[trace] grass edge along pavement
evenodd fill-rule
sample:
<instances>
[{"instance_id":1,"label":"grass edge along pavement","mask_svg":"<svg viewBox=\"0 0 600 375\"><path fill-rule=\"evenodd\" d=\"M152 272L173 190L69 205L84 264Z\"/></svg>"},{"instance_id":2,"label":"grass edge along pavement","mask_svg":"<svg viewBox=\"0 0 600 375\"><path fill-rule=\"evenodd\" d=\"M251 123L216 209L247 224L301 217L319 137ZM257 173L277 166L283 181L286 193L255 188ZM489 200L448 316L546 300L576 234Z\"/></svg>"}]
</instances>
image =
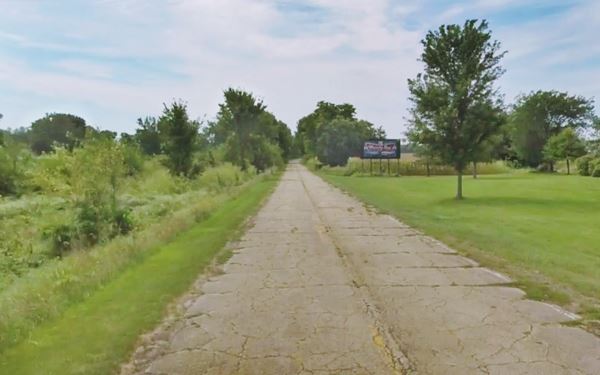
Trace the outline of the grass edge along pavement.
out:
<instances>
[{"instance_id":1,"label":"grass edge along pavement","mask_svg":"<svg viewBox=\"0 0 600 375\"><path fill-rule=\"evenodd\" d=\"M159 323L169 303L185 292L229 240L238 235L240 227L250 215L254 214L273 190L279 178L278 174L274 176L261 178L245 187L238 195L227 200L212 213L208 218L184 232L137 264L133 265L82 302L69 307L61 317L43 324L31 332L28 339L10 348L0 355L0 372L8 374L105 374L115 372L123 361L127 359L139 336Z\"/></svg>"},{"instance_id":2,"label":"grass edge along pavement","mask_svg":"<svg viewBox=\"0 0 600 375\"><path fill-rule=\"evenodd\" d=\"M600 205L600 200L594 200L600 190L598 181L577 176L547 175L531 173L516 173L465 180L466 199L462 202L452 199L455 177L348 177L317 172L325 180L379 211L393 215L409 225L441 241L485 266L510 275L515 281L514 285L524 290L529 298L558 304L578 313L584 320L577 322L596 334L600 333L600 299L598 295L600 279L594 278L600 258L599 246L593 237L600 220L594 213ZM549 183L544 179L555 179L549 184L553 188L539 193L540 184ZM585 196L571 188L587 189ZM571 265L562 267L564 262Z\"/></svg>"}]
</instances>

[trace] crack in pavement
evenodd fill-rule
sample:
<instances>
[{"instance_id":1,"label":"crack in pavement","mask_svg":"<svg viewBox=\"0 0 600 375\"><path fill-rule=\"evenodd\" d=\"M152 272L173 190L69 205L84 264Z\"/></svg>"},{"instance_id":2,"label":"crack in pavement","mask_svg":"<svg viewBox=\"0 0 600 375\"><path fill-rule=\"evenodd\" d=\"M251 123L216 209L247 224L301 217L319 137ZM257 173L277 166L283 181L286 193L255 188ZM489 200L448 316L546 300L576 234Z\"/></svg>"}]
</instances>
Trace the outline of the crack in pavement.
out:
<instances>
[{"instance_id":1,"label":"crack in pavement","mask_svg":"<svg viewBox=\"0 0 600 375\"><path fill-rule=\"evenodd\" d=\"M387 215L376 214L348 195L331 186L299 165L291 163L276 190L253 220L253 225L242 238L230 247L234 254L221 271L198 280L190 294L177 308L178 312L145 338L128 363L122 367L122 374L374 374L407 373L430 374L500 374L505 373L600 374L600 339L578 328L561 325L577 317L553 305L523 299L524 293L512 285L510 279L458 254L454 250Z\"/></svg>"}]
</instances>

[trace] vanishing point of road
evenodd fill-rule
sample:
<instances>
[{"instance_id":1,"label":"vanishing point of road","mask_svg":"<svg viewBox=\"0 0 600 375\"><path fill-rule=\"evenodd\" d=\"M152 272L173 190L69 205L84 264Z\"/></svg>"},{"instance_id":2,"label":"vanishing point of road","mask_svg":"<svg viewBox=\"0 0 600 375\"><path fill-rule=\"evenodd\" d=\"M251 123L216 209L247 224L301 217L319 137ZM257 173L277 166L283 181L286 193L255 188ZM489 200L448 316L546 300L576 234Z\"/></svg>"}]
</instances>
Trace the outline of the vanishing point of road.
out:
<instances>
[{"instance_id":1,"label":"vanishing point of road","mask_svg":"<svg viewBox=\"0 0 600 375\"><path fill-rule=\"evenodd\" d=\"M524 292L511 286L508 278L484 267L391 217L369 211L361 203L329 185L299 164L290 164L276 190L256 216L251 227L234 247L234 254L219 274L198 281L195 291L182 308L182 314L151 335L123 369L123 374L413 374L600 374L600 339L584 330L563 324L578 317L553 305L524 299Z\"/></svg>"}]
</instances>

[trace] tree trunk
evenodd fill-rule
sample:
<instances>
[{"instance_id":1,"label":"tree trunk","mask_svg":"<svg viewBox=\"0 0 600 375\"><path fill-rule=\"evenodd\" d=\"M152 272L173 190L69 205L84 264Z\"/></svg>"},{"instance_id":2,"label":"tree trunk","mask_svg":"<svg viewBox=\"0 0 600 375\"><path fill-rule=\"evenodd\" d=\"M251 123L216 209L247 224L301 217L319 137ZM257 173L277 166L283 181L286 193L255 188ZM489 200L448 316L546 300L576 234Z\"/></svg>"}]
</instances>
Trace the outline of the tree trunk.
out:
<instances>
[{"instance_id":1,"label":"tree trunk","mask_svg":"<svg viewBox=\"0 0 600 375\"><path fill-rule=\"evenodd\" d=\"M457 191L456 198L457 200L461 200L463 199L462 186L462 171L458 171L457 180Z\"/></svg>"},{"instance_id":2,"label":"tree trunk","mask_svg":"<svg viewBox=\"0 0 600 375\"><path fill-rule=\"evenodd\" d=\"M477 162L473 162L473 178L476 179L477 177Z\"/></svg>"},{"instance_id":3,"label":"tree trunk","mask_svg":"<svg viewBox=\"0 0 600 375\"><path fill-rule=\"evenodd\" d=\"M430 177L430 163L428 159L426 162L426 169L427 177Z\"/></svg>"},{"instance_id":4,"label":"tree trunk","mask_svg":"<svg viewBox=\"0 0 600 375\"><path fill-rule=\"evenodd\" d=\"M568 157L566 160L567 166L567 174L570 175L570 165Z\"/></svg>"}]
</instances>

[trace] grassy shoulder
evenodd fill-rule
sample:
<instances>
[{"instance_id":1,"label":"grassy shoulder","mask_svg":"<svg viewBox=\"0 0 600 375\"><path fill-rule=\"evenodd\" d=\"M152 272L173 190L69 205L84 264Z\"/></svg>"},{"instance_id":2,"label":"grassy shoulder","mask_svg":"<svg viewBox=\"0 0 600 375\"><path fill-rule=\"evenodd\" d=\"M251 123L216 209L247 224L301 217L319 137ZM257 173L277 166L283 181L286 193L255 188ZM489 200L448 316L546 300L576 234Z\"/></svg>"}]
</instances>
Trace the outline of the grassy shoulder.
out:
<instances>
[{"instance_id":1,"label":"grassy shoulder","mask_svg":"<svg viewBox=\"0 0 600 375\"><path fill-rule=\"evenodd\" d=\"M171 242L159 248L106 284L83 301L68 308L60 318L49 321L32 331L28 339L5 351L0 357L0 368L8 374L105 374L114 372L130 353L139 335L157 324L165 312L167 304L185 291L229 240L233 238L246 218L255 212L275 185L277 178L269 177L250 183L238 194L225 201L215 209L207 219L193 226L190 230L180 234Z\"/></svg>"},{"instance_id":2,"label":"grassy shoulder","mask_svg":"<svg viewBox=\"0 0 600 375\"><path fill-rule=\"evenodd\" d=\"M453 200L456 177L418 177L388 178L346 177L321 173L326 180L382 211L387 212L464 253L485 265L510 274L532 299L551 301L574 309L590 320L600 320L600 245L598 231L600 224L600 180L577 176L553 175L526 173L481 176L477 179L464 178L465 201Z\"/></svg>"}]
</instances>

